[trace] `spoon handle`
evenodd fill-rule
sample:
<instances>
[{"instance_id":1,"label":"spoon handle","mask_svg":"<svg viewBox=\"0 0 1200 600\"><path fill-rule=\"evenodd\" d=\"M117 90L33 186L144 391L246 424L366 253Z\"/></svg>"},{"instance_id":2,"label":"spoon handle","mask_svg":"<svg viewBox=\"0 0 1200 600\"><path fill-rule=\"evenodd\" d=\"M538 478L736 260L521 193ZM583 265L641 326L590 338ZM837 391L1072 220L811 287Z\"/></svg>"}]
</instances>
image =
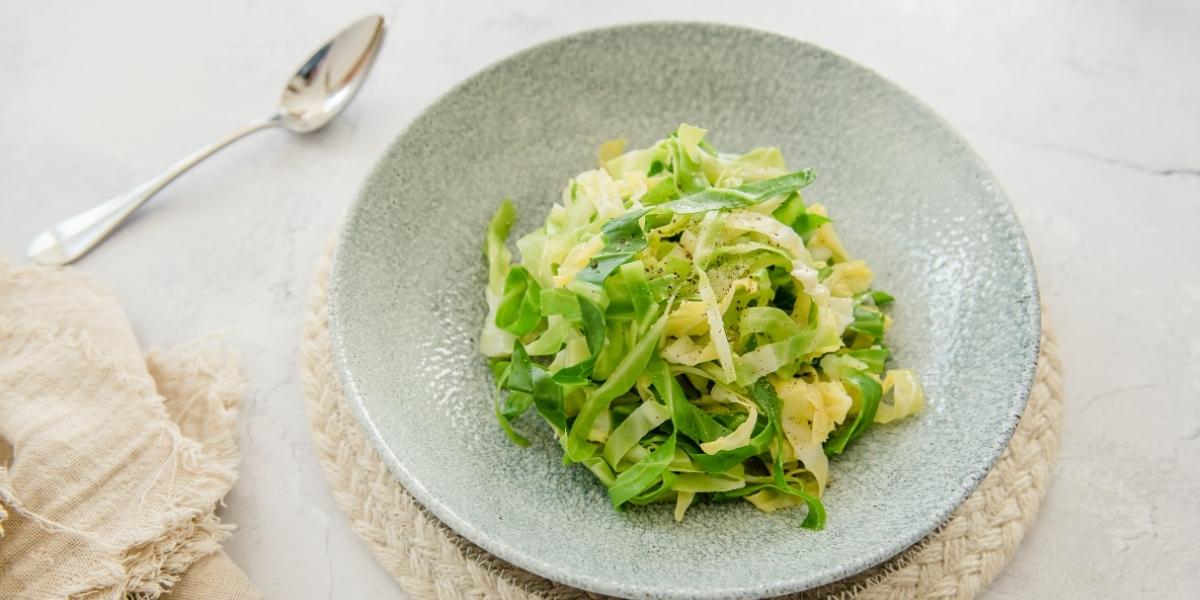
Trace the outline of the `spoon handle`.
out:
<instances>
[{"instance_id":1,"label":"spoon handle","mask_svg":"<svg viewBox=\"0 0 1200 600\"><path fill-rule=\"evenodd\" d=\"M29 245L28 257L35 262L48 265L66 265L83 256L107 237L132 214L155 194L179 176L222 148L249 134L265 128L282 125L276 114L244 126L219 140L199 149L173 164L160 174L129 191L66 219L37 235Z\"/></svg>"}]
</instances>

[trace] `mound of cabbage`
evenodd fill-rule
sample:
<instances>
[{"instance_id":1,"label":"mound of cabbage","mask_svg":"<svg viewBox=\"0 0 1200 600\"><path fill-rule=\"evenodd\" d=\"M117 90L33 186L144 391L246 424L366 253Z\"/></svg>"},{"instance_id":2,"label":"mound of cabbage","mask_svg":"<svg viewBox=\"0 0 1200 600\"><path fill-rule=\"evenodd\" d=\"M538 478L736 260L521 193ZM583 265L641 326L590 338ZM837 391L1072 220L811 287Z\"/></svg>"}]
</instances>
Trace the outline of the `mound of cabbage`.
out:
<instances>
[{"instance_id":1,"label":"mound of cabbage","mask_svg":"<svg viewBox=\"0 0 1200 600\"><path fill-rule=\"evenodd\" d=\"M742 498L765 511L805 506L804 527L820 530L826 518L820 498L830 480L829 458L842 452L874 423L888 423L921 410L924 392L912 370L888 369L889 348L883 340L892 320L880 310L894 298L872 288L873 272L845 250L823 205L805 203L799 191L815 178L811 170L789 171L778 148L759 148L743 154L720 154L705 139L706 131L686 124L649 148L623 152L624 142L608 142L600 148L600 167L572 178L540 227L515 241L520 257L515 263L506 242L516 214L508 199L501 204L486 233L488 311L479 346L489 360L496 384L495 413L500 426L517 445L529 444L513 422L531 408L550 426L564 453L564 462L584 465L607 488L613 507L673 501L676 520L697 500L726 501Z\"/></svg>"}]
</instances>

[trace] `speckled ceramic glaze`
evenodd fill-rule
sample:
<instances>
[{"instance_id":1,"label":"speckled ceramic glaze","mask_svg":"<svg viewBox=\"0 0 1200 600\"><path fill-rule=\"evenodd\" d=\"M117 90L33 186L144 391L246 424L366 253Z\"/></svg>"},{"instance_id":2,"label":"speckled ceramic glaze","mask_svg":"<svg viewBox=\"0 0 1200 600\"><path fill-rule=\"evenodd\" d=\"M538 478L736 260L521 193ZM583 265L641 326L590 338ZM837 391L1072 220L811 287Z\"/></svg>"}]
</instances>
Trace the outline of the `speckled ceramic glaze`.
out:
<instances>
[{"instance_id":1,"label":"speckled ceramic glaze","mask_svg":"<svg viewBox=\"0 0 1200 600\"><path fill-rule=\"evenodd\" d=\"M838 579L884 561L931 532L973 490L1005 446L1026 403L1038 351L1039 306L1034 272L1022 232L997 182L965 142L928 108L880 76L828 51L782 36L724 26L687 24L645 24L583 33L529 49L472 77L431 106L399 137L367 182L343 229L334 267L331 324L337 360L349 398L397 478L436 516L480 547L533 572L583 589L621 596L656 598L747 598L797 591ZM623 136L636 148L663 137L682 121L706 127L715 146L729 152L777 144L793 168L812 167L820 174L805 199L827 203L848 249L875 268L877 286L895 294L894 363L917 369L926 385L929 407L918 418L872 429L832 464L833 483L827 491L828 527L820 533L799 529L800 510L765 515L746 503L695 506L676 524L665 504L614 512L601 485L582 467L563 467L560 449L532 411L517 427L534 434L529 449L511 445L494 421L487 366L475 348L485 310L482 241L486 224L502 197L514 198L520 213L516 234L536 228L570 176L595 166L598 143Z\"/></svg>"}]
</instances>

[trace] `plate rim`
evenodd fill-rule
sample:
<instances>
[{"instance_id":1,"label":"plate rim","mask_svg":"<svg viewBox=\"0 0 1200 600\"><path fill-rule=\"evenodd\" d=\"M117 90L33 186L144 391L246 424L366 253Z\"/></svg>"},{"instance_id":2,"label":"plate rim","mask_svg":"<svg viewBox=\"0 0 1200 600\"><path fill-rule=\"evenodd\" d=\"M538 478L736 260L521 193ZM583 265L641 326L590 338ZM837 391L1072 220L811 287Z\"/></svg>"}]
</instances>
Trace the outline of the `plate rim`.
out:
<instances>
[{"instance_id":1,"label":"plate rim","mask_svg":"<svg viewBox=\"0 0 1200 600\"><path fill-rule=\"evenodd\" d=\"M857 574L902 553L940 527L977 488L1006 449L1026 407L1034 383L1041 342L1041 291L1028 239L1008 195L994 173L962 133L920 98L871 68L817 44L784 34L747 26L694 20L678 21L653 20L633 22L579 30L546 39L489 63L438 95L405 123L365 178L339 226L333 254L328 291L328 325L335 368L344 393L358 421L391 472L414 499L450 529L491 554L515 566L551 580L588 591L620 597L689 598L708 600L769 597L816 588ZM662 28L666 27L695 28L768 38L808 49L845 67L867 73L904 98L955 137L966 157L996 186L992 198L999 206L1004 223L1017 233L1014 239L1020 262L1026 267L1021 288L1030 292L1027 329L1023 333L1032 341L1025 345L1019 395L1003 423L1005 431L987 451L988 460L968 476L953 497L946 495L926 523L903 537L898 549L882 545L849 561L797 576L786 576L753 586L727 586L698 593L694 590L680 592L598 579L587 575L566 572L480 530L434 496L410 474L386 442L365 407L351 371L338 300L344 290L341 283L343 244L370 185L386 164L392 148L410 131L412 125L470 84L506 64L550 47L588 37L629 30Z\"/></svg>"}]
</instances>

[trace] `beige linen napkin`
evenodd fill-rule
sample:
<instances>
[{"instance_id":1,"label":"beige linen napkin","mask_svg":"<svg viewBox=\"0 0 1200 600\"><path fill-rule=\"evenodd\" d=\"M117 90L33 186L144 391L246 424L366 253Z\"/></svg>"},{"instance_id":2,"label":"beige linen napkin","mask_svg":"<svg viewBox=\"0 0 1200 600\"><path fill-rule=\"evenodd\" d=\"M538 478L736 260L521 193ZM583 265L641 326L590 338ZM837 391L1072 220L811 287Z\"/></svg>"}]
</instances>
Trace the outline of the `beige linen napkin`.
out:
<instances>
[{"instance_id":1,"label":"beige linen napkin","mask_svg":"<svg viewBox=\"0 0 1200 600\"><path fill-rule=\"evenodd\" d=\"M0 553L0 599L85 598L156 598L170 591L170 599L258 599L260 595L219 548L234 528L221 522L213 511L235 481L238 456L233 430L244 381L233 359L211 342L143 355L127 318L106 286L74 270L11 266L0 260Z\"/></svg>"}]
</instances>

